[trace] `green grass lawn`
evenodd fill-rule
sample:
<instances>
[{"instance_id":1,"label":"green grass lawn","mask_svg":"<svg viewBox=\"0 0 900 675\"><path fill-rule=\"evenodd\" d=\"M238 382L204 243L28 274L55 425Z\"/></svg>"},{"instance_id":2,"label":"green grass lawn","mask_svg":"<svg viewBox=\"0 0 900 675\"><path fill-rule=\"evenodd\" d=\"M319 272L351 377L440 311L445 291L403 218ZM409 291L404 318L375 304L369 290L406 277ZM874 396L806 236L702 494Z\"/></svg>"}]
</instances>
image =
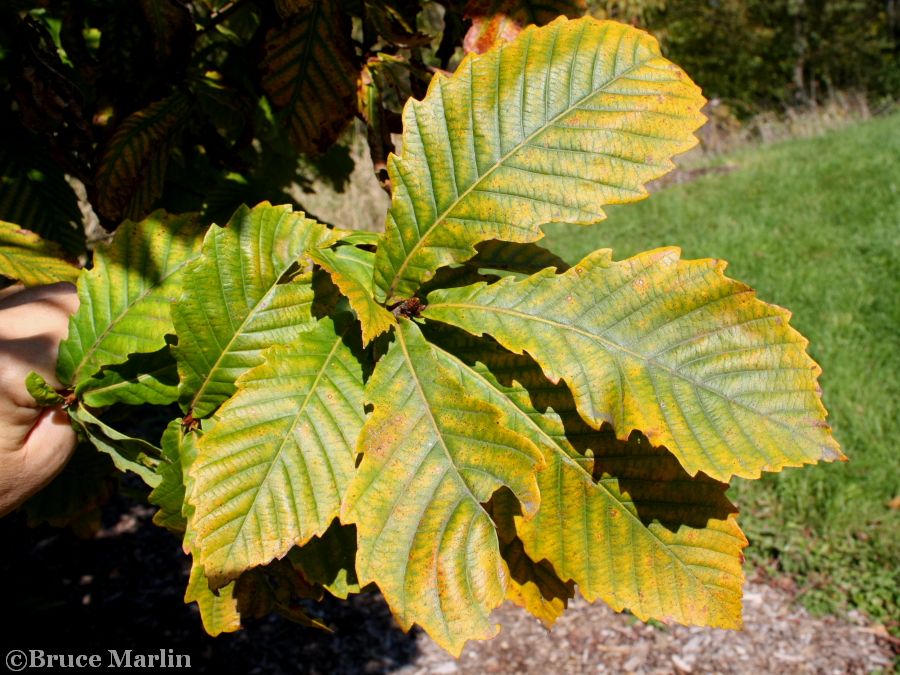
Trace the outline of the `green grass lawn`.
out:
<instances>
[{"instance_id":1,"label":"green grass lawn","mask_svg":"<svg viewBox=\"0 0 900 675\"><path fill-rule=\"evenodd\" d=\"M897 628L900 579L900 511L889 508L890 500L900 494L900 174L900 115L895 114L815 138L744 150L725 159L737 169L662 190L641 203L610 208L608 220L595 227L551 226L543 243L573 262L597 247L612 247L617 259L657 246L679 244L686 258L717 257L730 261L728 275L751 284L763 299L791 309L793 325L811 340L810 353L825 369L820 381L834 431L851 462L786 470L757 482L738 481L730 493L743 509L742 523L751 540L749 559L791 574L798 582L805 605L816 611L837 611L854 606Z\"/></svg>"}]
</instances>

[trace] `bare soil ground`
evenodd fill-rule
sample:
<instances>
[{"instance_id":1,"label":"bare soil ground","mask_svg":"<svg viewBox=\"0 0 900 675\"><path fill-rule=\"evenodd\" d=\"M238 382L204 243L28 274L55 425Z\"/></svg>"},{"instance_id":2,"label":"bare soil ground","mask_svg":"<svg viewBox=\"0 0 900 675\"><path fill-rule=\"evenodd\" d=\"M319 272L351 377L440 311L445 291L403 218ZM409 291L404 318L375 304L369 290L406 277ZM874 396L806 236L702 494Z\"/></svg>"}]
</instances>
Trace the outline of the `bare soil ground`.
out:
<instances>
[{"instance_id":1,"label":"bare soil ground","mask_svg":"<svg viewBox=\"0 0 900 675\"><path fill-rule=\"evenodd\" d=\"M576 600L551 633L519 609L508 604L496 612L503 629L494 641L469 645L458 661L447 655L418 630L406 635L397 628L384 602L376 595L357 596L350 602L328 601L313 608L335 631L331 634L300 627L277 617L251 623L242 632L213 639L203 633L195 608L184 605L181 598L187 577L187 563L174 536L148 523L153 510L119 498L107 508L103 529L91 540L79 540L67 532L48 528L27 529L16 516L0 520L4 550L0 559L6 620L0 643L4 654L11 649L38 649L58 653L105 653L109 649L133 649L135 654L170 649L191 656L193 673L395 673L399 675L465 673L802 673L860 673L891 672L898 642L862 617L814 618L793 604L789 591L757 581L748 582L745 593L745 631L737 633L677 626L648 626L604 607Z\"/></svg>"}]
</instances>

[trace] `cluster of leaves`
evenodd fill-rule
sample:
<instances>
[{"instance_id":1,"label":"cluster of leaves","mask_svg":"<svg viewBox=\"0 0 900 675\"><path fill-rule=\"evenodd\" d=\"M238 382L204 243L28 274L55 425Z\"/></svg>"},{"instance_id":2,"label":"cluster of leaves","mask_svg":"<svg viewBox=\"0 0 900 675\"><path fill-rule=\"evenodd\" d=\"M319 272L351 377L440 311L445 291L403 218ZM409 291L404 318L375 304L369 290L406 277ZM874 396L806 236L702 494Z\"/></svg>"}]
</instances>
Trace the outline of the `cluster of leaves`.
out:
<instances>
[{"instance_id":1,"label":"cluster of leaves","mask_svg":"<svg viewBox=\"0 0 900 675\"><path fill-rule=\"evenodd\" d=\"M683 71L664 58L650 35L617 22L560 19L462 61L453 76L435 76L423 98L404 107L402 153L386 160L393 196L383 235L330 228L284 206L240 207L225 226L203 227L195 216L157 212L139 222L127 221L77 280L81 305L61 346L57 374L67 390L57 393L33 376L29 388L43 404L65 403L80 433L151 487L157 523L179 534L194 562L186 600L198 602L206 629L213 634L238 628L241 618L273 611L316 625L300 600L378 587L404 630L416 623L456 655L468 639L487 639L498 631L489 614L507 598L551 625L575 592L636 616L731 628L740 626L743 536L726 493L729 479L843 457L828 428L816 380L819 372L784 309L759 301L749 287L725 277L721 260L682 260L676 248L659 249L616 262L609 250L597 250L572 267L536 244L547 222L596 223L604 218L603 206L646 197L645 184L670 170L672 156L693 146L705 99ZM120 406L180 406L156 443L127 436L108 422ZM25 270L33 247L17 249Z\"/></svg>"}]
</instances>

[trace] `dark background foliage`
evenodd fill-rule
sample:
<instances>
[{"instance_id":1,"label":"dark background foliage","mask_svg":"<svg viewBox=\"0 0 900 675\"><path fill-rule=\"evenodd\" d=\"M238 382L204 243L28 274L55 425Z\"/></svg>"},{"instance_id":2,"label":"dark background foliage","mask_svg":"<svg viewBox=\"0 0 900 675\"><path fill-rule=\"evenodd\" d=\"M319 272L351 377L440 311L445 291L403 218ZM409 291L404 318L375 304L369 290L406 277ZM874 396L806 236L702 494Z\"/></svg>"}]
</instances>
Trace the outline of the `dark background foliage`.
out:
<instances>
[{"instance_id":1,"label":"dark background foliage","mask_svg":"<svg viewBox=\"0 0 900 675\"><path fill-rule=\"evenodd\" d=\"M900 91L900 14L895 0L593 0L595 13L632 22L647 28L659 38L668 57L682 65L702 87L708 98L722 98L744 114L771 107L821 102L838 91L853 90L863 92L876 101L884 97L895 98Z\"/></svg>"},{"instance_id":2,"label":"dark background foliage","mask_svg":"<svg viewBox=\"0 0 900 675\"><path fill-rule=\"evenodd\" d=\"M525 0L446 0L424 3L414 0L144 0L17 0L3 4L0 16L0 217L61 241L75 255L84 248L83 215L109 229L160 206L176 212L201 211L208 220L222 222L240 203L295 202L316 178L344 188L353 166L344 130L354 117L364 122L374 169L386 188L385 162L405 99L422 95L435 71L453 69L467 47L490 34L492 16L509 15L519 22L545 22L559 12L574 16L586 11L644 26L659 38L668 56L685 67L709 97L725 101L739 118L762 110L821 101L842 90L860 91L876 102L900 94L897 0L601 0L532 4Z\"/></svg>"}]
</instances>

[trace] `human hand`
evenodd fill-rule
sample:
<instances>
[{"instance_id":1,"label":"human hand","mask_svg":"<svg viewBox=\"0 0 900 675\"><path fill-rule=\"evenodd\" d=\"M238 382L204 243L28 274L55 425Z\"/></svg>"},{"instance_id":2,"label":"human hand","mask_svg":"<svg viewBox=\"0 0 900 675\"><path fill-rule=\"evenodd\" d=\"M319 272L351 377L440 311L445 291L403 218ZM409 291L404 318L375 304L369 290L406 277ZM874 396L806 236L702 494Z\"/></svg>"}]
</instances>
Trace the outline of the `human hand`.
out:
<instances>
[{"instance_id":1,"label":"human hand","mask_svg":"<svg viewBox=\"0 0 900 675\"><path fill-rule=\"evenodd\" d=\"M26 388L25 380L30 371L38 372L53 388L62 387L55 375L59 343L67 336L69 315L77 309L79 302L74 286L66 282L25 289L18 285L0 291L0 516L7 514L45 486L62 470L74 451L77 440L66 413L61 407L40 408Z\"/></svg>"}]
</instances>

